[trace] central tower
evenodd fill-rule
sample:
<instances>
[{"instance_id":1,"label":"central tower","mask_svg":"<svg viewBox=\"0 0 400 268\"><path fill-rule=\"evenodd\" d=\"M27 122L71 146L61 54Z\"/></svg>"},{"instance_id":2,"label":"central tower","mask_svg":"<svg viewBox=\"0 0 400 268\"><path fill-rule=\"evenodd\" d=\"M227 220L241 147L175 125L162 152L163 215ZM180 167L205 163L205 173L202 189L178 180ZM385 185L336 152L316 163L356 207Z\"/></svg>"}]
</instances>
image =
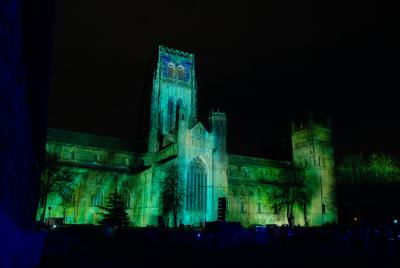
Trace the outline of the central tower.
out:
<instances>
[{"instance_id":1,"label":"central tower","mask_svg":"<svg viewBox=\"0 0 400 268\"><path fill-rule=\"evenodd\" d=\"M166 137L177 132L179 118L183 118L191 127L196 121L197 113L196 104L197 100L196 95L197 91L195 75L195 63L193 54L169 48L163 46L159 46L158 53L158 61L154 72L153 81L153 87L151 99L150 124L148 151L152 153L156 152L162 148Z\"/></svg>"}]
</instances>

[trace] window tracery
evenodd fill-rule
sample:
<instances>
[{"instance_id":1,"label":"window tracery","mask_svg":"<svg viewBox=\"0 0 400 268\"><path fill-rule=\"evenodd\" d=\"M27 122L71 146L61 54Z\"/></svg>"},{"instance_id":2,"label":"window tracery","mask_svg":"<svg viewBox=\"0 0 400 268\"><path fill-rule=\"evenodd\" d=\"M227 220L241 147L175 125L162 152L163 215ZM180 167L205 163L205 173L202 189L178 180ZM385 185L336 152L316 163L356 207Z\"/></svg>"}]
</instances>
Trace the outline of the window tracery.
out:
<instances>
[{"instance_id":1,"label":"window tracery","mask_svg":"<svg viewBox=\"0 0 400 268\"><path fill-rule=\"evenodd\" d=\"M93 193L92 196L92 206L96 207L101 206L103 205L103 201L104 197L102 190L101 191L100 187L97 187Z\"/></svg>"},{"instance_id":2,"label":"window tracery","mask_svg":"<svg viewBox=\"0 0 400 268\"><path fill-rule=\"evenodd\" d=\"M187 190L186 205L188 209L198 210L202 210L206 208L206 193L207 173L205 165L201 159L196 158L190 162L188 166L187 173L187 182L186 186Z\"/></svg>"}]
</instances>

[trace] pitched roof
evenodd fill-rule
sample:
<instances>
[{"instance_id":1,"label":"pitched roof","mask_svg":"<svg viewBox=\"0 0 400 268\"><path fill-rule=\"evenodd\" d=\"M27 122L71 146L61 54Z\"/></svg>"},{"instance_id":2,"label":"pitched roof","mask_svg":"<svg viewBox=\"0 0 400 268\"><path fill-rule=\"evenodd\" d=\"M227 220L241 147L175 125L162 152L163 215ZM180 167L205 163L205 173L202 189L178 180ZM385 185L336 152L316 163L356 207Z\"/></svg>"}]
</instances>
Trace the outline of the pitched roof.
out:
<instances>
[{"instance_id":1,"label":"pitched roof","mask_svg":"<svg viewBox=\"0 0 400 268\"><path fill-rule=\"evenodd\" d=\"M290 167L292 164L291 162L287 161L278 160L274 160L256 157L237 155L233 154L229 154L229 164L231 165L244 166L266 166L282 168Z\"/></svg>"},{"instance_id":2,"label":"pitched roof","mask_svg":"<svg viewBox=\"0 0 400 268\"><path fill-rule=\"evenodd\" d=\"M47 141L79 145L83 146L94 147L113 150L126 151L140 153L144 153L146 149L146 143L139 141L127 140L116 138L97 135L78 132L57 129L47 128Z\"/></svg>"}]
</instances>

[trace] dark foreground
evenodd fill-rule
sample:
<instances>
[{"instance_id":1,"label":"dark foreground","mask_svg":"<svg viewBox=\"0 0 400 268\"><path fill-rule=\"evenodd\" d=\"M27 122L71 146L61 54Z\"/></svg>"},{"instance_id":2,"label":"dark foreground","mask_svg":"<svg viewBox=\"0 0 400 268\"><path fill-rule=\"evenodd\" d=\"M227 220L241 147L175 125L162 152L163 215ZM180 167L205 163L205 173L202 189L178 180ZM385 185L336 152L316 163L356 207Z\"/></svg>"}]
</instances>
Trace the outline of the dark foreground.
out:
<instances>
[{"instance_id":1,"label":"dark foreground","mask_svg":"<svg viewBox=\"0 0 400 268\"><path fill-rule=\"evenodd\" d=\"M367 228L350 229L335 227L298 229L289 232L285 229L268 230L260 229L247 230L229 229L228 231L210 232L195 230L182 230L178 231L150 229L120 229L111 235L99 227L72 226L67 227L58 227L48 233L45 247L41 262L41 267L180 267L341 267L400 267L400 242L397 237L391 238L386 236L384 228L381 232Z\"/></svg>"}]
</instances>

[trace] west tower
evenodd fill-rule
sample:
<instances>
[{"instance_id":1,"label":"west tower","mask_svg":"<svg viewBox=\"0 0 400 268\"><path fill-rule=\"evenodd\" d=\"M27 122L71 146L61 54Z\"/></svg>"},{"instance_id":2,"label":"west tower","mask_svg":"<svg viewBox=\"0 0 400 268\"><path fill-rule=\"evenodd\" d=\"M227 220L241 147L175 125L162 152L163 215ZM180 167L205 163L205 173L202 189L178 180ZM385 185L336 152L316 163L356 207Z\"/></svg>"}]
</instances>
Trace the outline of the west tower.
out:
<instances>
[{"instance_id":1,"label":"west tower","mask_svg":"<svg viewBox=\"0 0 400 268\"><path fill-rule=\"evenodd\" d=\"M305 207L308 219L310 225L320 225L326 223L337 221L336 199L335 194L334 160L332 142L332 134L330 121L328 118L324 124L314 122L311 114L308 122L304 123L296 124L292 120L291 127L293 158L294 165L303 169L305 173L306 183L312 183L313 193L310 204Z\"/></svg>"}]
</instances>

